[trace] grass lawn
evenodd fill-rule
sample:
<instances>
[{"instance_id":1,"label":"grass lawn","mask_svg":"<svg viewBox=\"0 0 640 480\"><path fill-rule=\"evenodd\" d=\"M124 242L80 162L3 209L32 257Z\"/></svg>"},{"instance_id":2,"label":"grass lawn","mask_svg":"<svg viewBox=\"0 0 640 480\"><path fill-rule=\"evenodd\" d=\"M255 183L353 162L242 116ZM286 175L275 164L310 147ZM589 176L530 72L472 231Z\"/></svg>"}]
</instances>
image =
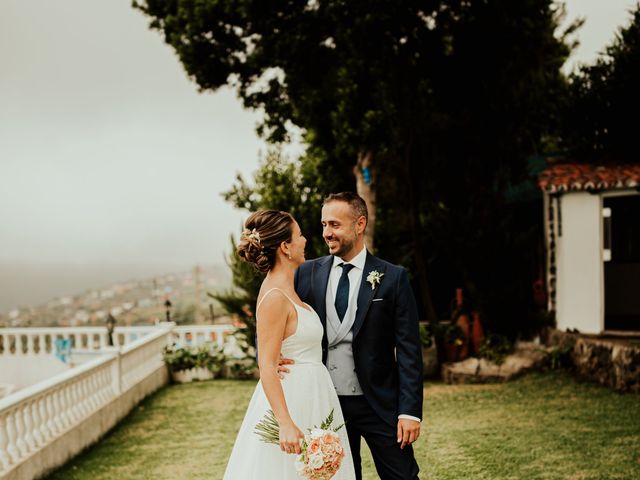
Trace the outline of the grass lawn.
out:
<instances>
[{"instance_id":1,"label":"grass lawn","mask_svg":"<svg viewBox=\"0 0 640 480\"><path fill-rule=\"evenodd\" d=\"M421 470L420 478L433 480L564 479L640 479L640 396L618 394L597 385L579 382L563 373L546 374L532 374L507 384L452 386L436 383L425 384L425 401L423 433L416 445L416 453ZM143 402L103 440L48 477L53 480L221 479L236 433L255 385L254 381L213 381L166 387ZM377 479L369 452L365 450L365 479Z\"/></svg>"}]
</instances>

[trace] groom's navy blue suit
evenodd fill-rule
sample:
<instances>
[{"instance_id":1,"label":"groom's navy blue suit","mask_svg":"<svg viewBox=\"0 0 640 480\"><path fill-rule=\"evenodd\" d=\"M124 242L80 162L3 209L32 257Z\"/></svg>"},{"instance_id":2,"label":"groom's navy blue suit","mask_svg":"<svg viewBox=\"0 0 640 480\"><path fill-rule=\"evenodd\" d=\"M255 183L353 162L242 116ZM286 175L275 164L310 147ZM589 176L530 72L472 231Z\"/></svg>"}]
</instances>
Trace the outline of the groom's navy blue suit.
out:
<instances>
[{"instance_id":1,"label":"groom's navy blue suit","mask_svg":"<svg viewBox=\"0 0 640 480\"><path fill-rule=\"evenodd\" d=\"M340 397L352 448L356 462L359 458L359 447L360 435L364 436L373 454L377 469L382 478L417 479L418 468L410 446L400 449L395 438L399 414L422 418L423 390L422 357L416 304L405 269L382 260L367 252L366 260L357 300L357 312L352 328L353 337L352 346L356 374L364 395L353 397ZM306 262L297 269L295 277L295 289L302 300L312 306L321 319L325 331L322 342L323 360L326 364L328 344L326 331L327 327L326 300L328 281L334 257L330 255ZM372 270L383 274L380 283L373 288L366 278Z\"/></svg>"}]
</instances>

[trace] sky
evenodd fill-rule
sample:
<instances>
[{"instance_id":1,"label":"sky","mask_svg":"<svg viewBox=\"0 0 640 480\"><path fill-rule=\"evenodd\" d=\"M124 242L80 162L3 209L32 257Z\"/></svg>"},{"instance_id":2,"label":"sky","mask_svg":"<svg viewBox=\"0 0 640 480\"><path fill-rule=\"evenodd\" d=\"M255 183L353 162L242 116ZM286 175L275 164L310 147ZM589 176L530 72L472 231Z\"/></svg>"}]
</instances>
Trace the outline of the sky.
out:
<instances>
[{"instance_id":1,"label":"sky","mask_svg":"<svg viewBox=\"0 0 640 480\"><path fill-rule=\"evenodd\" d=\"M220 195L232 185L237 172L250 178L265 147L254 131L260 114L244 110L233 92L226 89L213 93L199 93L195 84L188 79L172 49L164 43L158 32L148 30L148 19L131 7L131 0L1 0L0 5L0 264L64 264L155 265L159 268L187 268L195 264L222 263L229 250L229 235L238 231L246 212L234 210ZM569 0L567 22L582 15L587 21L578 35L581 45L565 68L569 70L578 62L588 63L610 42L617 28L628 21L628 12L636 0Z\"/></svg>"}]
</instances>

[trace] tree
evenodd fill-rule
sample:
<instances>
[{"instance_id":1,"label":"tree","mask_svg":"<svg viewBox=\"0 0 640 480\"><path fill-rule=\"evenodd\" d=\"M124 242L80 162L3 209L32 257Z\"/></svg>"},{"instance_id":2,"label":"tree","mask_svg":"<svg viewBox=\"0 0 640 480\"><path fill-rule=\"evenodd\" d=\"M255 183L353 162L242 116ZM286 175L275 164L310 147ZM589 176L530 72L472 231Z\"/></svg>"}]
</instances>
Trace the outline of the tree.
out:
<instances>
[{"instance_id":1,"label":"tree","mask_svg":"<svg viewBox=\"0 0 640 480\"><path fill-rule=\"evenodd\" d=\"M237 208L250 212L262 209L284 210L290 212L300 226L307 240L305 254L309 259L325 254L327 249L322 237L320 214L322 202L327 193L335 189L330 183L326 183L319 170L320 164L319 158L314 156L312 151L308 151L301 161L293 162L284 157L279 149L271 149L253 177L253 185L249 184L241 175L237 175L236 182L229 191L224 194L224 198ZM255 306L262 281L264 276L236 255L236 240L231 236L231 251L227 262L231 270L233 287L226 292L210 295L221 303L228 313L237 315L246 326L244 330L248 340L253 345L255 341Z\"/></svg>"},{"instance_id":2,"label":"tree","mask_svg":"<svg viewBox=\"0 0 640 480\"><path fill-rule=\"evenodd\" d=\"M640 3L631 14L631 20L628 26L620 28L615 38L593 65L583 66L571 76L571 93L565 127L565 144L571 157L585 161L612 163L637 162L635 139L637 132L636 122L632 121L640 107L640 37Z\"/></svg>"},{"instance_id":3,"label":"tree","mask_svg":"<svg viewBox=\"0 0 640 480\"><path fill-rule=\"evenodd\" d=\"M460 277L478 287L480 273L465 260L470 254L487 255L478 245L491 246L496 227L510 229L502 198L507 185L524 177L527 156L541 151L554 123L554 95L561 94L564 84L560 68L569 52L564 35L555 35L562 10L551 0L492 0L478 1L446 0L328 1L209 0L173 2L148 0L134 4L151 18L151 27L159 30L178 55L190 77L204 90L214 90L223 85L233 85L247 108L264 110L263 135L272 142L286 141L289 123L304 128L306 143L321 153L322 175L336 174L332 181L340 190L357 188L368 204L371 215L367 245L411 267L424 315L433 321L438 316L431 297L429 266L435 257L446 260ZM483 240L469 248L468 242L455 240L482 225Z\"/></svg>"}]
</instances>

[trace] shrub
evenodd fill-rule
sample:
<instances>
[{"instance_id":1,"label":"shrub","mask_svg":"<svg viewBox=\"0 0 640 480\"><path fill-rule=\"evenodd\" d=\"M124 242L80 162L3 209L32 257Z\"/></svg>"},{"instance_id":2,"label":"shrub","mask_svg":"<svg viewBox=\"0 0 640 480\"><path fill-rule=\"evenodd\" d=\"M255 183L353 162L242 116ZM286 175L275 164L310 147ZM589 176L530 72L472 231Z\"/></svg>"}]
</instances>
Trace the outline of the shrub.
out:
<instances>
[{"instance_id":1,"label":"shrub","mask_svg":"<svg viewBox=\"0 0 640 480\"><path fill-rule=\"evenodd\" d=\"M512 345L508 338L502 335L495 334L491 334L485 337L480 346L479 351L480 357L484 358L498 365L504 363L505 358L513 349Z\"/></svg>"}]
</instances>

